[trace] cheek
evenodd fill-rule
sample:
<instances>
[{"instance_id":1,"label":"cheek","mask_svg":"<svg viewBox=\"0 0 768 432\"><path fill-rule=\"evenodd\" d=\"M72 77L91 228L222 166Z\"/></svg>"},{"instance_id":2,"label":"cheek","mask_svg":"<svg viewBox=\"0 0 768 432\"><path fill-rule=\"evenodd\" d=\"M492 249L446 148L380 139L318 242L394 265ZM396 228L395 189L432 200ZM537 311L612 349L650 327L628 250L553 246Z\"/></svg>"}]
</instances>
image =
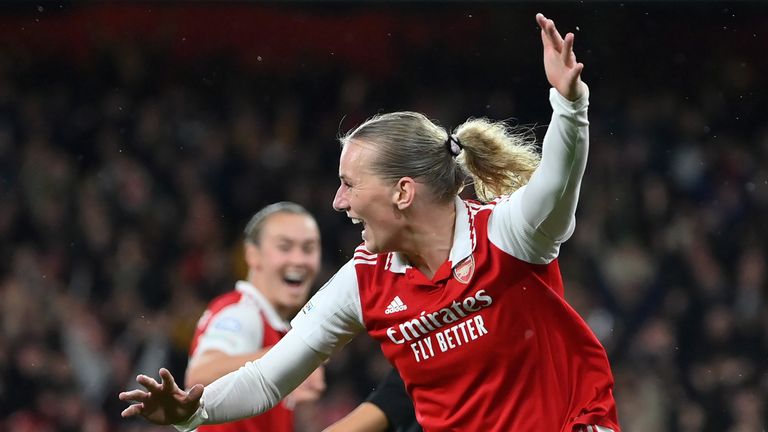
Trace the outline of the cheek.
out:
<instances>
[{"instance_id":1,"label":"cheek","mask_svg":"<svg viewBox=\"0 0 768 432\"><path fill-rule=\"evenodd\" d=\"M281 268L285 265L286 259L284 255L275 253L271 256L267 262L265 262L265 266L268 266L268 270L274 272L279 273Z\"/></svg>"}]
</instances>

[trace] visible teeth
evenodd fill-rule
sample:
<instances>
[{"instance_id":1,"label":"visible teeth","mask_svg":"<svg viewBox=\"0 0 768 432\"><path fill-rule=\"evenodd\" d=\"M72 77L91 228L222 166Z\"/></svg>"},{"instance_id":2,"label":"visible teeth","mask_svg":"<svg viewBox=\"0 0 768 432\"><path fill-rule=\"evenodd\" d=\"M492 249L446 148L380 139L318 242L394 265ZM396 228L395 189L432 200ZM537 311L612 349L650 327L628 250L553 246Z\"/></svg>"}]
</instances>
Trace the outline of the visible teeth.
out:
<instances>
[{"instance_id":1,"label":"visible teeth","mask_svg":"<svg viewBox=\"0 0 768 432\"><path fill-rule=\"evenodd\" d=\"M355 218L351 218L353 223L354 224L358 224L363 223L363 220L361 219Z\"/></svg>"},{"instance_id":2,"label":"visible teeth","mask_svg":"<svg viewBox=\"0 0 768 432\"><path fill-rule=\"evenodd\" d=\"M303 272L295 271L289 271L284 274L284 278L286 281L299 283L303 281L304 277L304 273Z\"/></svg>"}]
</instances>

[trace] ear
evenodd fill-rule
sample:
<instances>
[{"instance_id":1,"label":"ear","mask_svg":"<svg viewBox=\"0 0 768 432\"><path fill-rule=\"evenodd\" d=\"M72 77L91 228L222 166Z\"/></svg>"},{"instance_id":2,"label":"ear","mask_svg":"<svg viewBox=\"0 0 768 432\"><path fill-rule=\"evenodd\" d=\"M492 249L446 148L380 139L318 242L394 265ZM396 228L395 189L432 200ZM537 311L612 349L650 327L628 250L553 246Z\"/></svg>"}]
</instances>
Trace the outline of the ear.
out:
<instances>
[{"instance_id":1,"label":"ear","mask_svg":"<svg viewBox=\"0 0 768 432\"><path fill-rule=\"evenodd\" d=\"M254 268L258 266L260 262L260 251L258 247L253 243L249 241L244 241L244 256L246 263L249 268Z\"/></svg>"},{"instance_id":2,"label":"ear","mask_svg":"<svg viewBox=\"0 0 768 432\"><path fill-rule=\"evenodd\" d=\"M416 181L409 177L402 177L395 183L392 195L393 202L400 211L404 210L411 206L416 194Z\"/></svg>"}]
</instances>

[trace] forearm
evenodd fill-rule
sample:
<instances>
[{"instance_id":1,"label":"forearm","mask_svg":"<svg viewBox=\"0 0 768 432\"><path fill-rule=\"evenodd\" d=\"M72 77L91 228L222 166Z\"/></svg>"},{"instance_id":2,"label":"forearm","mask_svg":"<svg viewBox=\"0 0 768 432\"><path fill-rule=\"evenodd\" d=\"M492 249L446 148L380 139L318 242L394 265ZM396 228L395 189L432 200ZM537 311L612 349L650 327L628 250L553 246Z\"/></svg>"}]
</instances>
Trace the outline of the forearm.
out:
<instances>
[{"instance_id":1,"label":"forearm","mask_svg":"<svg viewBox=\"0 0 768 432\"><path fill-rule=\"evenodd\" d=\"M216 350L209 351L193 358L190 362L187 372L185 382L185 387L190 387L196 384L208 385L217 379L240 368L248 362L257 360L262 357L270 348L266 348L252 353L237 355L230 355L220 351Z\"/></svg>"},{"instance_id":2,"label":"forearm","mask_svg":"<svg viewBox=\"0 0 768 432\"><path fill-rule=\"evenodd\" d=\"M542 145L542 158L539 167L530 180L523 196L523 214L529 225L538 229L556 240L569 235L572 227L582 178L585 170L588 151L588 120L587 116L588 98L588 91L579 99L572 102L565 99L552 89L550 96L554 112Z\"/></svg>"},{"instance_id":3,"label":"forearm","mask_svg":"<svg viewBox=\"0 0 768 432\"><path fill-rule=\"evenodd\" d=\"M364 402L346 416L340 420L328 427L322 432L384 432L389 428L389 423L383 411L373 404L369 402Z\"/></svg>"},{"instance_id":4,"label":"forearm","mask_svg":"<svg viewBox=\"0 0 768 432\"><path fill-rule=\"evenodd\" d=\"M206 386L201 402L203 409L199 411L183 425L177 425L179 430L189 431L203 423L210 424L227 422L260 414L270 409L308 377L327 357L314 351L294 332L289 332L282 340L260 359L249 363Z\"/></svg>"}]
</instances>

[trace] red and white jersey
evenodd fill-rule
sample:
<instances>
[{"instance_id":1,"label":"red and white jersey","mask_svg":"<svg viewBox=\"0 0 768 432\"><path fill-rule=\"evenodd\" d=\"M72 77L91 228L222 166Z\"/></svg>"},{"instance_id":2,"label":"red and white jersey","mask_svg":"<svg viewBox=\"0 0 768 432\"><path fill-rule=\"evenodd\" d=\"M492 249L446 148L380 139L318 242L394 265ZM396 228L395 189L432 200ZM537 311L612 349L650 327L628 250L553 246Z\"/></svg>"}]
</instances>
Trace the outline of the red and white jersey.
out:
<instances>
[{"instance_id":1,"label":"red and white jersey","mask_svg":"<svg viewBox=\"0 0 768 432\"><path fill-rule=\"evenodd\" d=\"M322 361L341 348L359 332L366 331L381 343L383 352L400 373L413 400L417 419L426 431L469 431L620 432L612 393L613 379L604 349L579 315L566 303L557 259L560 245L569 238L575 227L575 212L588 149L588 94L572 102L550 89L553 118L544 138L541 162L527 185L486 205L454 198L455 219L451 249L444 264L429 278L408 263L406 257L398 253L373 254L359 246L352 259L337 272L292 321L293 330L267 355L206 388L200 410L177 428L183 431L203 422L223 421L259 413L287 394Z\"/></svg>"},{"instance_id":2,"label":"red and white jersey","mask_svg":"<svg viewBox=\"0 0 768 432\"><path fill-rule=\"evenodd\" d=\"M415 404L417 420L426 431L523 431L570 432L583 430L620 431L612 391L614 382L605 350L580 316L567 304L557 260L560 244L569 238L575 228L575 210L588 147L587 97L570 103L553 89L549 96L555 113L544 140L542 162L527 185L487 205L455 198L456 215L452 247L447 261L429 279L398 253L373 254L359 246L353 257L310 301L292 323L295 331L314 350L329 356L363 328L380 343L385 356L398 369Z\"/></svg>"},{"instance_id":3,"label":"red and white jersey","mask_svg":"<svg viewBox=\"0 0 768 432\"><path fill-rule=\"evenodd\" d=\"M310 346L319 351L336 345L338 341L327 339L340 332L321 328L325 325L312 319L325 314L312 313L314 309L326 310L347 318L356 315L370 335L379 342L386 357L399 371L414 402L418 421L426 431L503 431L532 430L573 432L582 426L595 425L619 431L612 390L613 380L605 351L584 321L563 299L563 286L556 257L559 244L543 238L522 248L515 240L521 236L534 239L541 236L515 216L523 190L488 205L457 199L454 244L448 261L429 279L395 253L374 255L359 247L351 261L308 304L292 324ZM326 302L335 304L330 310Z\"/></svg>"},{"instance_id":4,"label":"red and white jersey","mask_svg":"<svg viewBox=\"0 0 768 432\"><path fill-rule=\"evenodd\" d=\"M252 353L277 343L289 331L289 324L280 317L274 308L257 288L245 281L237 281L236 289L212 300L198 322L197 328L191 344L190 359L208 350L218 350L230 355L238 355ZM281 403L262 415L224 424L199 426L198 432L293 432L293 412Z\"/></svg>"}]
</instances>

